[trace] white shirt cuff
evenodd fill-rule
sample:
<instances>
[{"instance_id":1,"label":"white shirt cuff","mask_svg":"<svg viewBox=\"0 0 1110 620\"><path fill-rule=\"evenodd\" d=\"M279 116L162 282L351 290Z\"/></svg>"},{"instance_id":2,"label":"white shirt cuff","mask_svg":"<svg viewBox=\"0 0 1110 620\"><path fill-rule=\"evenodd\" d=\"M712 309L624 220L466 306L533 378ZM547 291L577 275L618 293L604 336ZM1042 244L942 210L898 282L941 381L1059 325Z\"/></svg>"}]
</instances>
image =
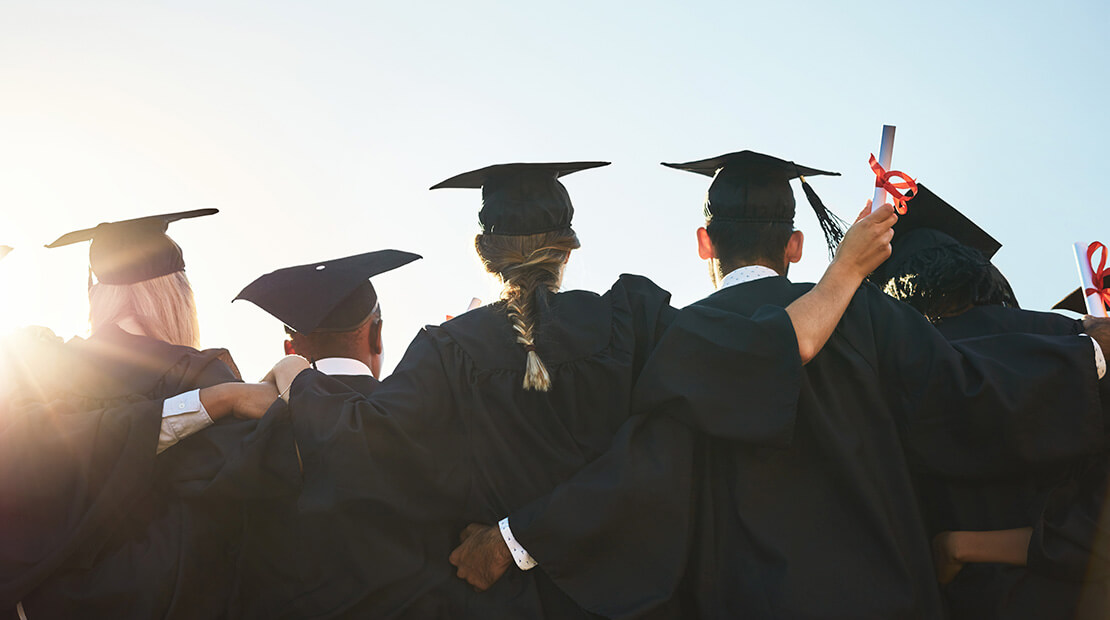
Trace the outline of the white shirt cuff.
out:
<instances>
[{"instance_id":1,"label":"white shirt cuff","mask_svg":"<svg viewBox=\"0 0 1110 620\"><path fill-rule=\"evenodd\" d=\"M163 419L160 431L157 450L159 454L183 439L214 424L200 399L198 389L165 400L163 406Z\"/></svg>"},{"instance_id":2,"label":"white shirt cuff","mask_svg":"<svg viewBox=\"0 0 1110 620\"><path fill-rule=\"evenodd\" d=\"M499 528L502 536L511 553L515 563L523 571L527 571L537 566L537 562L530 555L519 543L513 535L509 525L508 516L499 522Z\"/></svg>"},{"instance_id":3,"label":"white shirt cuff","mask_svg":"<svg viewBox=\"0 0 1110 620\"><path fill-rule=\"evenodd\" d=\"M1103 350L1097 341L1092 337L1086 334L1080 334L1088 337L1093 345L1096 367L1099 380L1101 379L1106 375L1107 369L1106 361Z\"/></svg>"}]
</instances>

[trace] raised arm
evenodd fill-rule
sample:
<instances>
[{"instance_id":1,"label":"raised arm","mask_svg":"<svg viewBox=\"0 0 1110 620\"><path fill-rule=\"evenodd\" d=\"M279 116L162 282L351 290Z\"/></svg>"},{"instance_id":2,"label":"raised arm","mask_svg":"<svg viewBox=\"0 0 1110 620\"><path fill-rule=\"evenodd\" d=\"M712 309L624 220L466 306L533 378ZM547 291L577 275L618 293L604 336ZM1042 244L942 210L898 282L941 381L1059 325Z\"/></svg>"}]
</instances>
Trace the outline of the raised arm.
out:
<instances>
[{"instance_id":1,"label":"raised arm","mask_svg":"<svg viewBox=\"0 0 1110 620\"><path fill-rule=\"evenodd\" d=\"M891 205L885 205L871 214L869 200L867 206L846 234L824 276L808 293L797 299L786 308L796 332L802 364L808 363L821 349L830 337L864 278L891 255L892 227L898 218Z\"/></svg>"}]
</instances>

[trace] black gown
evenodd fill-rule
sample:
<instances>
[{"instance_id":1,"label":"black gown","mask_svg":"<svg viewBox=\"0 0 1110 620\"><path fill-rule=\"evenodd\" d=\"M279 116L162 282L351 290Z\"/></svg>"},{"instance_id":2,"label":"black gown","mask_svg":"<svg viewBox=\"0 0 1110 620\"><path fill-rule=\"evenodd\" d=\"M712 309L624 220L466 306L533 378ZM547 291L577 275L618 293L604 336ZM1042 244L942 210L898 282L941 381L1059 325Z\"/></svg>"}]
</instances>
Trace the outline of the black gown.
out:
<instances>
[{"instance_id":1,"label":"black gown","mask_svg":"<svg viewBox=\"0 0 1110 620\"><path fill-rule=\"evenodd\" d=\"M352 593L360 590L365 583L388 583L397 576L416 572L421 554L416 551L421 540L390 515L361 516L356 507L316 510L311 507L301 508L296 494L251 502L247 507L240 565L231 616L238 618L265 619L284 617L315 617L333 612L337 606L349 604ZM331 379L340 383L353 393L368 397L381 383L370 375L332 375ZM349 531L372 526L381 545L359 548L364 537L350 536ZM267 414L266 419L283 424L289 423L289 409L278 402ZM396 602L376 601L380 607L399 606L414 595L410 592L398 592Z\"/></svg>"},{"instance_id":2,"label":"black gown","mask_svg":"<svg viewBox=\"0 0 1110 620\"><path fill-rule=\"evenodd\" d=\"M1106 453L1102 451L1085 458L1061 459L1030 472L981 480L922 475L917 481L930 537L942 531L959 530L982 531L1034 526L1026 567L991 564L968 564L943 591L954 618L1046 618L1074 618L1080 609L1084 618L1106 618L1110 613L1107 595L1108 524L1100 521L1106 493ZM1082 322L1056 314L992 306L979 306L957 316L944 318L935 324L944 337L954 341L1004 333L1075 335L1082 332ZM1103 407L1110 406L1110 397L1105 382L1101 382ZM1047 409L1041 413L1051 420L1057 409Z\"/></svg>"},{"instance_id":3,"label":"black gown","mask_svg":"<svg viewBox=\"0 0 1110 620\"><path fill-rule=\"evenodd\" d=\"M553 379L549 393L523 390L525 355L500 304L479 308L419 334L396 369L368 399L352 392L341 381L305 370L291 385L290 406L305 471L299 510L358 515L348 532L353 549L375 549L391 544L374 527L383 514L422 530L415 543L418 566L398 566L389 584L367 583L330 612L355 617L385 617L404 611L408 617L549 618L585 617L589 615L557 588L543 570L514 571L480 596L459 580L446 560L462 528L470 522L494 524L513 508L541 497L605 451L628 414L631 389L641 367L675 311L668 304L669 295L645 278L623 275L605 295L579 291L537 295L537 349ZM759 322L731 320L726 337L764 355L768 371L757 380L780 394L796 393L798 370L797 342L785 311L773 308Z\"/></svg>"},{"instance_id":4,"label":"black gown","mask_svg":"<svg viewBox=\"0 0 1110 620\"><path fill-rule=\"evenodd\" d=\"M765 304L784 307L810 288L775 276L726 288L683 310L649 359L635 389L634 406L646 416L633 418L618 437L644 436L645 440L614 443L614 450L548 497L509 515L516 537L568 593L589 609L613 617L635 617L670 597L692 601L701 617L942 618L945 614L933 570L929 545L912 483L911 471L955 472L983 477L1032 468L1052 459L1091 452L1100 441L1102 424L1091 345L1083 339L1014 335L949 344L921 315L866 284L859 290L827 345L804 369L800 394L794 407L751 407L748 399L761 395L736 388L734 378L752 370L740 357L729 363L717 360L716 329L720 314L748 315ZM631 517L647 509L668 449L683 459L692 452L699 485L685 494L697 507L691 516L638 521L636 537L623 536ZM1050 424L1033 414L1047 405L1071 402L1076 416ZM688 549L686 553L655 554L654 561L684 556L688 567L644 561L659 543ZM644 431L656 424L674 429L682 424L698 432ZM974 410L954 427L949 412ZM671 493L683 491L677 478L663 478Z\"/></svg>"},{"instance_id":5,"label":"black gown","mask_svg":"<svg viewBox=\"0 0 1110 620\"><path fill-rule=\"evenodd\" d=\"M110 326L86 341L73 340L56 353L53 380L39 382L33 391L7 400L0 411L0 609L11 615L20 600L29 618L178 618L219 617L227 612L243 518L239 506L227 499L290 492L297 462L259 448L240 450L240 445L265 446L278 442L261 438L283 430L252 422L224 422L189 437L156 456L164 399L193 389L239 380L223 361L225 350L200 351L134 335Z\"/></svg>"}]
</instances>

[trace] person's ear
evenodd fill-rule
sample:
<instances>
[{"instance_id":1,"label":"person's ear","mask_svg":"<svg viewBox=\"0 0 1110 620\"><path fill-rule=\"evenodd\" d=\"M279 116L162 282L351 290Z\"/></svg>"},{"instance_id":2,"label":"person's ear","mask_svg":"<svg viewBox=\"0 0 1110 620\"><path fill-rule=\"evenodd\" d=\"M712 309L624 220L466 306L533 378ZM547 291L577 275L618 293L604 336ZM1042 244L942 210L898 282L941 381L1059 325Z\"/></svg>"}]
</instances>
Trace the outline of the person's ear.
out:
<instances>
[{"instance_id":1,"label":"person's ear","mask_svg":"<svg viewBox=\"0 0 1110 620\"><path fill-rule=\"evenodd\" d=\"M284 351L286 355L292 355L296 354L292 340L284 340Z\"/></svg>"},{"instance_id":2,"label":"person's ear","mask_svg":"<svg viewBox=\"0 0 1110 620\"><path fill-rule=\"evenodd\" d=\"M791 235L787 243L785 257L787 263L796 263L800 261L803 255L804 235L802 231L796 230Z\"/></svg>"},{"instance_id":3,"label":"person's ear","mask_svg":"<svg viewBox=\"0 0 1110 620\"><path fill-rule=\"evenodd\" d=\"M716 251L711 241L706 228L700 226L697 230L698 252L700 259L707 260L717 258Z\"/></svg>"},{"instance_id":4,"label":"person's ear","mask_svg":"<svg viewBox=\"0 0 1110 620\"><path fill-rule=\"evenodd\" d=\"M379 319L379 320L373 323L368 331L368 342L371 353L375 355L381 355L383 351L383 346L382 331L383 321Z\"/></svg>"}]
</instances>

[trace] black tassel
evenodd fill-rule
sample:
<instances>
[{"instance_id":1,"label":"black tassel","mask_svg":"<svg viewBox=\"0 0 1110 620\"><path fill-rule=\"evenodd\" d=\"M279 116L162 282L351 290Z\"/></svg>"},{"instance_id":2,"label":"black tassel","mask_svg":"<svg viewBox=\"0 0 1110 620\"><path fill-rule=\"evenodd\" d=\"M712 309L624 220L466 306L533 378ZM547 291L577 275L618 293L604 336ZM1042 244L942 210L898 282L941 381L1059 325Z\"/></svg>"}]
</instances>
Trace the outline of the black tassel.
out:
<instances>
[{"instance_id":1,"label":"black tassel","mask_svg":"<svg viewBox=\"0 0 1110 620\"><path fill-rule=\"evenodd\" d=\"M806 181L804 177L800 177L803 189L807 199L814 211L825 237L826 242L831 260L844 236L847 224L828 209L824 205L819 197Z\"/></svg>"}]
</instances>

